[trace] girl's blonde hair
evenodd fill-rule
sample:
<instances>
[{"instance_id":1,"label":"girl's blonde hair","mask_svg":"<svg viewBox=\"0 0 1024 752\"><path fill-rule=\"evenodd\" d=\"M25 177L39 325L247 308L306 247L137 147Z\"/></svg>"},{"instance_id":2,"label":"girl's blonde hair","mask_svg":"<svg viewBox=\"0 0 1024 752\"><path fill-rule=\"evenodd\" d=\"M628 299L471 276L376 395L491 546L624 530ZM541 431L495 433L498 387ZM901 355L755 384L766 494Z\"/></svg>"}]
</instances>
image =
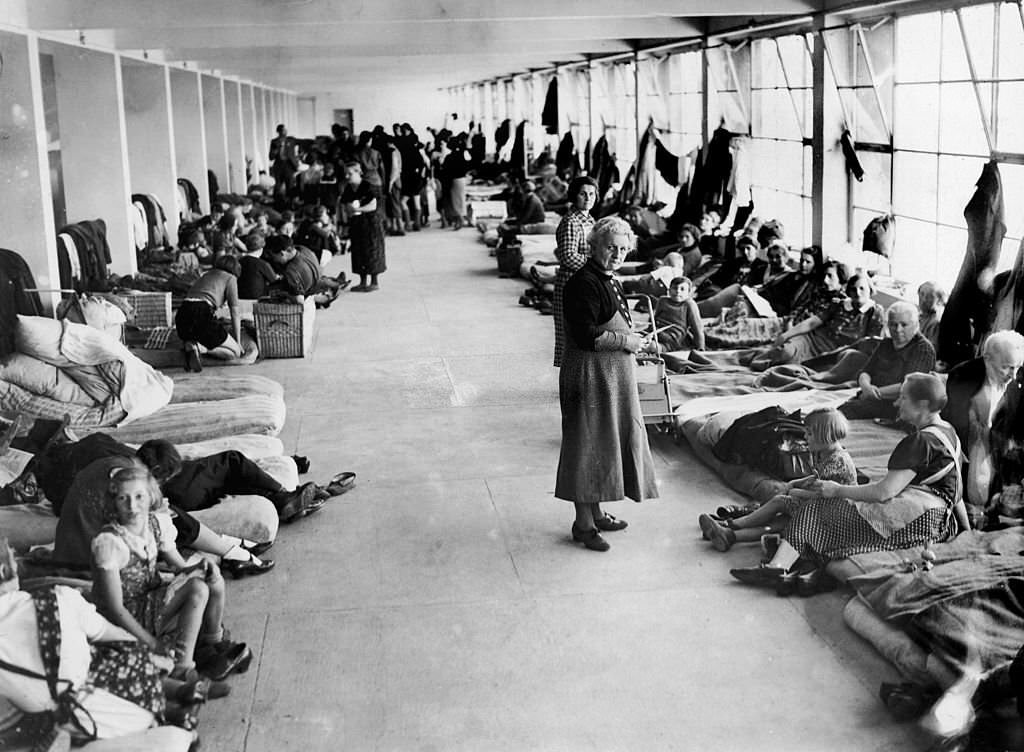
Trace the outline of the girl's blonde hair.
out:
<instances>
[{"instance_id":1,"label":"girl's blonde hair","mask_svg":"<svg viewBox=\"0 0 1024 752\"><path fill-rule=\"evenodd\" d=\"M133 460L131 464L114 468L110 472L104 502L104 515L108 522L120 522L119 516L115 500L121 488L128 483L141 481L148 486L150 502L150 509L157 507L162 498L162 492L158 483L148 468L138 460Z\"/></svg>"},{"instance_id":2,"label":"girl's blonde hair","mask_svg":"<svg viewBox=\"0 0 1024 752\"><path fill-rule=\"evenodd\" d=\"M824 445L836 443L845 439L849 431L849 425L846 417L835 408L820 408L813 411L807 415L804 421L808 437L818 443Z\"/></svg>"}]
</instances>

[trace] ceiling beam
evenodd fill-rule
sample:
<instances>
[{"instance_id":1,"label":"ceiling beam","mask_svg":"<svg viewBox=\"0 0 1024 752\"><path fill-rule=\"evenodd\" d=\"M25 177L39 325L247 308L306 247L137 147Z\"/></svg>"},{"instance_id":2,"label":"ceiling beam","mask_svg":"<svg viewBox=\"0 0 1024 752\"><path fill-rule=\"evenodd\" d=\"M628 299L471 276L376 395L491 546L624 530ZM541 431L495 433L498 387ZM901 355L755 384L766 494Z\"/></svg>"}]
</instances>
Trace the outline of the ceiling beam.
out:
<instances>
[{"instance_id":1,"label":"ceiling beam","mask_svg":"<svg viewBox=\"0 0 1024 752\"><path fill-rule=\"evenodd\" d=\"M725 15L802 14L820 9L820 0L644 0L640 3L617 0L435 0L270 0L94 0L28 0L24 5L30 27L35 29L142 28L201 28L230 26L241 23L257 26L315 25L335 21L350 23L422 22L441 19L449 21L540 21ZM1 7L12 0L0 0Z\"/></svg>"},{"instance_id":2,"label":"ceiling beam","mask_svg":"<svg viewBox=\"0 0 1024 752\"><path fill-rule=\"evenodd\" d=\"M317 46L335 48L373 43L387 54L400 52L404 45L426 40L445 47L485 52L490 44L558 41L584 45L594 40L688 37L701 35L701 28L690 20L678 18L655 19L618 19L614 22L595 20L549 22L527 31L518 22L446 22L442 21L356 24L329 22L309 26L289 25L281 28L265 26L239 26L212 28L118 28L115 35L118 47L127 49L195 47L216 49L262 47Z\"/></svg>"}]
</instances>

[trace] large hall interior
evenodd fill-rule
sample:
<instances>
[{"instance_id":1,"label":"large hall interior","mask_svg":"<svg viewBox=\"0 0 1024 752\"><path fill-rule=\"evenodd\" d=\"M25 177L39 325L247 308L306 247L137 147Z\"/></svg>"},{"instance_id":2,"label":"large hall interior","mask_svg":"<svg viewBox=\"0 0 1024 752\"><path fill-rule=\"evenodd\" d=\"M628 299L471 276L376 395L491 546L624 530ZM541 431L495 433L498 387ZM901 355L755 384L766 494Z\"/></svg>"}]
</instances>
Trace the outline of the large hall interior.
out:
<instances>
[{"instance_id":1,"label":"large hall interior","mask_svg":"<svg viewBox=\"0 0 1024 752\"><path fill-rule=\"evenodd\" d=\"M282 750L553 752L704 750L1003 752L1024 750L1024 11L1021 0L433 0L0 0L0 497L0 749L18 752L275 752Z\"/></svg>"}]
</instances>

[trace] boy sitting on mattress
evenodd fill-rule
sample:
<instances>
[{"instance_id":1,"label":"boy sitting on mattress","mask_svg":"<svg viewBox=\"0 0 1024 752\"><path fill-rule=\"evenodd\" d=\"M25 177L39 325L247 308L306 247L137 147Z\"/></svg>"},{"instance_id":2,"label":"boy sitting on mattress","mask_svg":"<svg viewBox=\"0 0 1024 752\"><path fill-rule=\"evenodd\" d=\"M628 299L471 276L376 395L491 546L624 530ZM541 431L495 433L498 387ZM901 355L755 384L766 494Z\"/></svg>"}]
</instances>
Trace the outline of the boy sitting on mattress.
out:
<instances>
[{"instance_id":1,"label":"boy sitting on mattress","mask_svg":"<svg viewBox=\"0 0 1024 752\"><path fill-rule=\"evenodd\" d=\"M671 281L668 295L659 298L655 308L654 317L658 342L663 351L690 350L703 350L705 346L703 326L697 304L693 297L693 283L688 277L677 277Z\"/></svg>"}]
</instances>

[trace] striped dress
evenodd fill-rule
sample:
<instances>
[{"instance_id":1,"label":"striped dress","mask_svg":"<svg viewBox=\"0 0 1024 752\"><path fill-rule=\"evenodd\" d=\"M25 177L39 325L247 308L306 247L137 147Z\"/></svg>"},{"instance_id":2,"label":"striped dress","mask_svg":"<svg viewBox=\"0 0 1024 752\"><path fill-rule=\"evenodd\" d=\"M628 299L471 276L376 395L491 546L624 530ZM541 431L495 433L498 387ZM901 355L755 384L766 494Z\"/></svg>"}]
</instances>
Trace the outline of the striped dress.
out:
<instances>
[{"instance_id":1,"label":"striped dress","mask_svg":"<svg viewBox=\"0 0 1024 752\"><path fill-rule=\"evenodd\" d=\"M560 367L565 345L565 330L563 314L563 292L566 281L574 274L583 267L589 257L589 250L587 244L587 237L595 222L594 218L587 212L571 208L563 218L556 231L557 247L555 253L560 264L556 276L553 300L553 313L555 332L554 367Z\"/></svg>"}]
</instances>

